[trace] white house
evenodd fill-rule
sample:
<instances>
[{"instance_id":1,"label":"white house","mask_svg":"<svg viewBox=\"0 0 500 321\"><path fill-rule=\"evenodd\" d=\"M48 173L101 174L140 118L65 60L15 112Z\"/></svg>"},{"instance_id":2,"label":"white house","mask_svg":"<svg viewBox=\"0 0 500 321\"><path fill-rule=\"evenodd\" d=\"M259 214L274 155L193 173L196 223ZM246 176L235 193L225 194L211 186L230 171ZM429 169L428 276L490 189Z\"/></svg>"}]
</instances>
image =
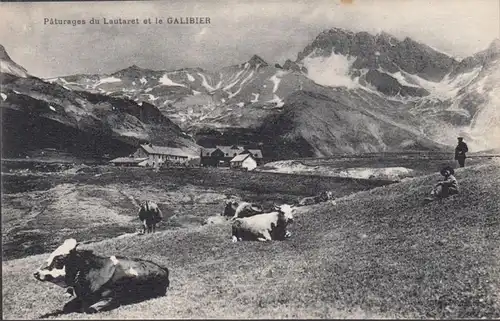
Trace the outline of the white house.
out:
<instances>
[{"instance_id":1,"label":"white house","mask_svg":"<svg viewBox=\"0 0 500 321\"><path fill-rule=\"evenodd\" d=\"M243 168L249 171L254 170L257 166L257 162L255 158L250 154L241 154L236 156L230 160L230 167L233 168Z\"/></svg>"},{"instance_id":2,"label":"white house","mask_svg":"<svg viewBox=\"0 0 500 321\"><path fill-rule=\"evenodd\" d=\"M134 154L134 158L147 158L146 166L158 167L162 165L163 163L168 162L176 164L183 164L187 163L190 157L182 149L160 146L149 144L142 144L137 150Z\"/></svg>"}]
</instances>

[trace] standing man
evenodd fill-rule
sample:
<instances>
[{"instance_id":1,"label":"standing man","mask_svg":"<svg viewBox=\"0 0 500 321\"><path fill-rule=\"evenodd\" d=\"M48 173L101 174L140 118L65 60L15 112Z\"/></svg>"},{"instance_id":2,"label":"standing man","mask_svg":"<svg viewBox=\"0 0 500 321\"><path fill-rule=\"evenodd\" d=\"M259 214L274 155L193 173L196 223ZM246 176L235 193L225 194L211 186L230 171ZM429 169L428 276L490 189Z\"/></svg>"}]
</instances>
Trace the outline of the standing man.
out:
<instances>
[{"instance_id":1,"label":"standing man","mask_svg":"<svg viewBox=\"0 0 500 321\"><path fill-rule=\"evenodd\" d=\"M463 141L463 137L458 137L458 143L455 149L455 160L457 160L460 166L460 167L464 167L465 163L466 154L468 151L468 147L466 143L464 142Z\"/></svg>"}]
</instances>

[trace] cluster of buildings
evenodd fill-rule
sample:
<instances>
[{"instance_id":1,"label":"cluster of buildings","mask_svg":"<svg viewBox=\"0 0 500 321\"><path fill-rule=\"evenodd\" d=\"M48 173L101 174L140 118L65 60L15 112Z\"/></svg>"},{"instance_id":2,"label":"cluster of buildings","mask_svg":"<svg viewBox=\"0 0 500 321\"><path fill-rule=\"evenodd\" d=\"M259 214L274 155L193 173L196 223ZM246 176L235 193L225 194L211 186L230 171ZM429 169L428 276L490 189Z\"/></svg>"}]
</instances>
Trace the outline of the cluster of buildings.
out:
<instances>
[{"instance_id":1,"label":"cluster of buildings","mask_svg":"<svg viewBox=\"0 0 500 321\"><path fill-rule=\"evenodd\" d=\"M263 159L262 151L259 149L246 149L240 146L235 145L231 146L217 146L214 148L202 148L200 152L200 165L203 166L223 167L240 168L244 168L248 170L252 170L261 164Z\"/></svg>"},{"instance_id":2,"label":"cluster of buildings","mask_svg":"<svg viewBox=\"0 0 500 321\"><path fill-rule=\"evenodd\" d=\"M150 144L141 144L138 148L136 152L128 157L121 157L111 160L110 163L116 166L130 166L151 167L174 166L188 166L196 163L204 167L227 167L244 170L252 170L262 164L263 158L261 149L247 149L237 145L229 146L217 146L213 148L201 148L198 160L194 160L197 158L179 148L173 148Z\"/></svg>"}]
</instances>

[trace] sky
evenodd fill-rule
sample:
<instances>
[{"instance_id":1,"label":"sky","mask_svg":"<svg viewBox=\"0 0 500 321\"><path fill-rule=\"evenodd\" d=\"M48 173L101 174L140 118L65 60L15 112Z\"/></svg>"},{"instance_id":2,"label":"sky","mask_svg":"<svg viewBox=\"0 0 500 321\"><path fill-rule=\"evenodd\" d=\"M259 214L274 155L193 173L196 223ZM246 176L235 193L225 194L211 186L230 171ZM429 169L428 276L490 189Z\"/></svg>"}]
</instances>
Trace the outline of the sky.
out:
<instances>
[{"instance_id":1,"label":"sky","mask_svg":"<svg viewBox=\"0 0 500 321\"><path fill-rule=\"evenodd\" d=\"M13 60L24 67L33 75L46 78L81 73L111 73L134 64L144 68L160 70L173 70L188 67L199 67L210 70L247 61L255 53L271 64L282 63L287 59L295 60L298 52L302 51L321 31L335 27L356 31L366 31L373 34L385 31L401 39L408 37L456 57L462 58L484 49L496 38L500 38L500 0L312 0L306 1L284 0L217 0L147 1L56 2L8 3L0 2L0 40ZM143 24L141 20L170 17L210 17L210 24L175 25L171 24ZM56 25L44 24L44 18L79 20L86 20L86 25ZM103 25L103 19L140 19L141 25ZM99 25L88 23L92 17L102 21Z\"/></svg>"}]
</instances>

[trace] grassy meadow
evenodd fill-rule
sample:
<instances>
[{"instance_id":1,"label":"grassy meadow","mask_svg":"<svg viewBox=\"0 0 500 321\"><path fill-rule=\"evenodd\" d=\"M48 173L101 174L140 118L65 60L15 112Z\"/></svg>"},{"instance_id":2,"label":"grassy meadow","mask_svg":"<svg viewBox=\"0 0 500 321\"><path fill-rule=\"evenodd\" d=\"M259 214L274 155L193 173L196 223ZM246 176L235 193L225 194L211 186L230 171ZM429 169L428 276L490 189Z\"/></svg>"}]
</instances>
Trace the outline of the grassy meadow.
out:
<instances>
[{"instance_id":1,"label":"grassy meadow","mask_svg":"<svg viewBox=\"0 0 500 321\"><path fill-rule=\"evenodd\" d=\"M27 227L51 232L56 242L48 242L41 252L48 252L69 235L96 242L81 245L102 255L122 255L147 258L167 266L171 271L171 287L166 296L94 315L77 314L53 315L48 318L78 319L99 318L437 318L500 318L500 161L493 159L455 171L461 190L460 194L441 201L424 203L430 188L441 176L436 172L391 184L379 181L262 173L248 173L210 169L151 171L102 167L87 168L69 176L54 174L50 178L29 174L21 185L30 187L22 189L15 178L7 179L7 205L3 203L2 214L11 228L16 227L16 219L24 222L20 230L28 231ZM198 219L221 212L223 200L229 195L264 203L268 206L274 202L291 202L299 197L312 195L323 189L334 190L337 204L326 203L298 208L290 239L282 242L231 242L229 223L201 226ZM32 273L49 254L27 255L11 250L12 259L3 262L3 318L11 319L44 317L60 309L66 300L61 288L34 280ZM133 202L150 197L157 199L165 213L173 213L158 232L152 235L118 237L112 232L97 239L86 224L98 230L121 226L137 226ZM26 213L27 207L47 206L42 214Z\"/></svg>"}]
</instances>

